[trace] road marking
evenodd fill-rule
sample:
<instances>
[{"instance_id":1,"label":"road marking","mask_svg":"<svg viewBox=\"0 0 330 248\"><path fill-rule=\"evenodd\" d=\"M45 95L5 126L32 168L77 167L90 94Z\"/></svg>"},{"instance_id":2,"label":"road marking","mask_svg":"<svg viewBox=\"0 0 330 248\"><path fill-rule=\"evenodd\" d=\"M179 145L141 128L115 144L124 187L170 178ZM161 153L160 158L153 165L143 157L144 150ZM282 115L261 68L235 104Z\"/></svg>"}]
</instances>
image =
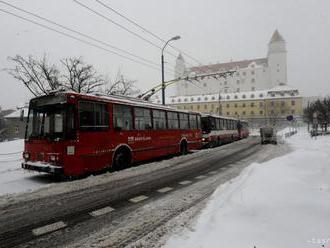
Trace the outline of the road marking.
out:
<instances>
[{"instance_id":1,"label":"road marking","mask_svg":"<svg viewBox=\"0 0 330 248\"><path fill-rule=\"evenodd\" d=\"M195 177L195 179L203 179L207 177L208 176L202 175Z\"/></svg>"},{"instance_id":2,"label":"road marking","mask_svg":"<svg viewBox=\"0 0 330 248\"><path fill-rule=\"evenodd\" d=\"M133 203L137 203L144 200L148 198L148 196L142 195L135 197L130 199L129 201Z\"/></svg>"},{"instance_id":3,"label":"road marking","mask_svg":"<svg viewBox=\"0 0 330 248\"><path fill-rule=\"evenodd\" d=\"M89 214L94 217L100 216L108 213L114 210L112 207L107 206L107 207L102 208L91 212Z\"/></svg>"},{"instance_id":4,"label":"road marking","mask_svg":"<svg viewBox=\"0 0 330 248\"><path fill-rule=\"evenodd\" d=\"M51 223L53 224L45 225L45 226L33 229L32 232L35 236L39 236L50 232L54 232L55 231L66 227L67 225L62 221L58 221L60 222Z\"/></svg>"},{"instance_id":5,"label":"road marking","mask_svg":"<svg viewBox=\"0 0 330 248\"><path fill-rule=\"evenodd\" d=\"M208 174L213 175L217 174L219 172L215 170L213 171L208 172Z\"/></svg>"},{"instance_id":6,"label":"road marking","mask_svg":"<svg viewBox=\"0 0 330 248\"><path fill-rule=\"evenodd\" d=\"M160 193L165 193L174 189L170 187L165 187L163 188L162 188L158 190L156 190Z\"/></svg>"},{"instance_id":7,"label":"road marking","mask_svg":"<svg viewBox=\"0 0 330 248\"><path fill-rule=\"evenodd\" d=\"M187 180L185 181L178 182L180 183L178 184L185 185L192 183L192 181Z\"/></svg>"}]
</instances>

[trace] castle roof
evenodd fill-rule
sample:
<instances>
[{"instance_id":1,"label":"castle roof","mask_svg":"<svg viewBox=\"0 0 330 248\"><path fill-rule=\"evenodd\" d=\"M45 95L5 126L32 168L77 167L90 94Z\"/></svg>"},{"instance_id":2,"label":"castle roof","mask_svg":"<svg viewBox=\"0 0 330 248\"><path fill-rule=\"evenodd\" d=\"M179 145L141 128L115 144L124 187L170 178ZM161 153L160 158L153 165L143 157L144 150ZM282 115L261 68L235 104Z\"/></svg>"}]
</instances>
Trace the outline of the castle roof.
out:
<instances>
[{"instance_id":1,"label":"castle roof","mask_svg":"<svg viewBox=\"0 0 330 248\"><path fill-rule=\"evenodd\" d=\"M191 67L190 70L192 72L200 73L201 72L215 72L220 71L222 70L227 71L238 68L245 68L249 66L249 65L254 62L258 65L268 64L268 59L266 58L260 58L258 59L244 60L231 62L214 64L210 65L204 65L196 67Z\"/></svg>"},{"instance_id":2,"label":"castle roof","mask_svg":"<svg viewBox=\"0 0 330 248\"><path fill-rule=\"evenodd\" d=\"M284 39L278 31L279 30L275 30L275 31L272 36L270 42L270 43L282 41L286 41Z\"/></svg>"}]
</instances>

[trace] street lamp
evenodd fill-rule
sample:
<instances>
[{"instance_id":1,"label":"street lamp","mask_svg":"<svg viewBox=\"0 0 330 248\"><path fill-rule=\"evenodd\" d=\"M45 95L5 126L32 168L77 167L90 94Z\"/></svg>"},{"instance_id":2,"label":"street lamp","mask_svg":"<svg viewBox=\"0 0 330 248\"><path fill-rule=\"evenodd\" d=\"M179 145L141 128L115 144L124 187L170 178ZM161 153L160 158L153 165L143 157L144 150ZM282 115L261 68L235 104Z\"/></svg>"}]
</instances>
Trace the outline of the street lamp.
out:
<instances>
[{"instance_id":1,"label":"street lamp","mask_svg":"<svg viewBox=\"0 0 330 248\"><path fill-rule=\"evenodd\" d=\"M165 105L165 88L164 71L164 55L163 55L165 47L167 46L170 41L178 40L182 37L178 36L175 36L173 37L166 42L162 49L161 54L161 62L162 78L162 104Z\"/></svg>"}]
</instances>

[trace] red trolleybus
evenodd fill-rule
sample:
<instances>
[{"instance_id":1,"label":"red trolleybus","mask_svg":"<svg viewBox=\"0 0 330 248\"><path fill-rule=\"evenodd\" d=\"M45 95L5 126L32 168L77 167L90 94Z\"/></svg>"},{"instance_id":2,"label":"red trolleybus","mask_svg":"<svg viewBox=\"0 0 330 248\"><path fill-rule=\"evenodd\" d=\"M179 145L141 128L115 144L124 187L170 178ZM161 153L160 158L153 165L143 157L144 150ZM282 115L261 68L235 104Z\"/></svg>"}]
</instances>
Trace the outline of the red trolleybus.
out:
<instances>
[{"instance_id":1,"label":"red trolleybus","mask_svg":"<svg viewBox=\"0 0 330 248\"><path fill-rule=\"evenodd\" d=\"M169 107L153 104L139 99L115 96L88 95L73 93L60 93L35 98L30 101L28 122L26 131L23 168L25 169L67 176L77 176L111 167L118 169L126 167L133 162L141 161L171 154L180 153L184 154L191 149L199 149L202 145L202 134L200 121L201 117L198 112L179 111Z\"/></svg>"},{"instance_id":2,"label":"red trolleybus","mask_svg":"<svg viewBox=\"0 0 330 248\"><path fill-rule=\"evenodd\" d=\"M232 118L224 117L215 115L203 114L202 119L203 143L204 147L214 147L222 144L229 143L242 138L246 138L248 135L247 122Z\"/></svg>"}]
</instances>

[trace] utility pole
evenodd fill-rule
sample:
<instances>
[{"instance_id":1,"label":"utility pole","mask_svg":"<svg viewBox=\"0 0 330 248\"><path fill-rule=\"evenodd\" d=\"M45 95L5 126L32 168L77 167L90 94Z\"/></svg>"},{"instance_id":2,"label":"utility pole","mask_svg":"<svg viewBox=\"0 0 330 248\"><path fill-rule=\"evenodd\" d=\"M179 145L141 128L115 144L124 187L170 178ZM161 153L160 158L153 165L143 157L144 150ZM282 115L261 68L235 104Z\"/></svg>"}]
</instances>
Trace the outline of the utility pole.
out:
<instances>
[{"instance_id":1,"label":"utility pole","mask_svg":"<svg viewBox=\"0 0 330 248\"><path fill-rule=\"evenodd\" d=\"M164 70L164 54L163 56L164 50L170 41L177 40L178 40L182 37L178 36L175 36L173 37L166 42L161 51L161 64L162 80L162 104L165 105L165 88L166 86L165 87Z\"/></svg>"}]
</instances>

